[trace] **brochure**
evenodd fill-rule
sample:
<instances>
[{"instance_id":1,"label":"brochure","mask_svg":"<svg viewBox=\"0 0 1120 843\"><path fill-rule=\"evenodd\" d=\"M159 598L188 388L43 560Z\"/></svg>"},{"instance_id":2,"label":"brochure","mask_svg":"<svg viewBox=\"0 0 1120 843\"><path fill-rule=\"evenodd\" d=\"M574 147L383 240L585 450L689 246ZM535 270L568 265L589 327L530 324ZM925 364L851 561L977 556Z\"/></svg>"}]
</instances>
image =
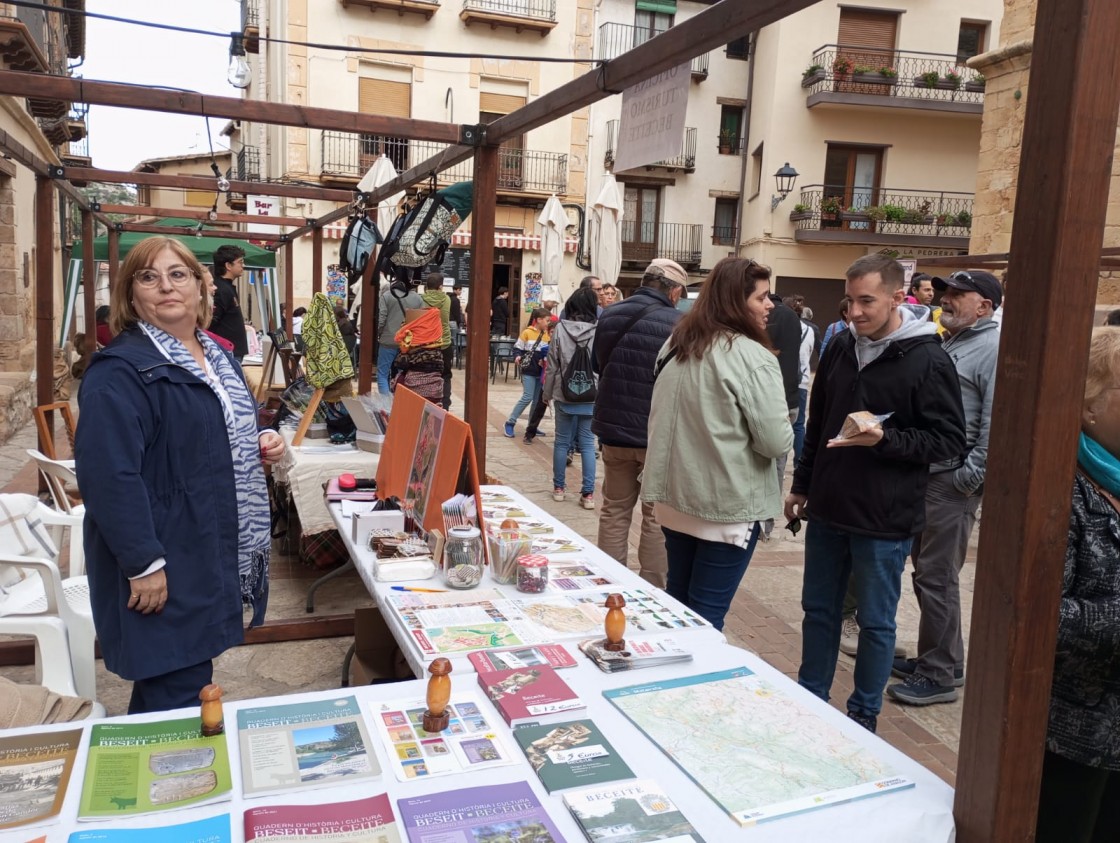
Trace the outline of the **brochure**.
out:
<instances>
[{"instance_id":1,"label":"brochure","mask_svg":"<svg viewBox=\"0 0 1120 843\"><path fill-rule=\"evenodd\" d=\"M202 738L200 717L140 723L105 723L92 726L89 741L89 748L79 807L78 820L124 817L231 799L231 776L225 735Z\"/></svg>"},{"instance_id":2,"label":"brochure","mask_svg":"<svg viewBox=\"0 0 1120 843\"><path fill-rule=\"evenodd\" d=\"M428 733L422 728L423 714L427 707L426 700L420 698L370 703L377 729L396 777L401 781L424 777L452 774L517 763L517 757L507 749L484 712L481 696L462 692L454 694L447 710L450 716L448 728L439 733Z\"/></svg>"},{"instance_id":3,"label":"brochure","mask_svg":"<svg viewBox=\"0 0 1120 843\"><path fill-rule=\"evenodd\" d=\"M523 725L514 730L514 736L534 770L549 793L565 789L634 778L634 773L591 720L579 720L551 725Z\"/></svg>"},{"instance_id":4,"label":"brochure","mask_svg":"<svg viewBox=\"0 0 1120 843\"><path fill-rule=\"evenodd\" d=\"M629 636L625 638L626 648L620 651L609 651L603 646L605 639L592 639L580 643L579 648L589 658L604 672L610 673L656 666L692 660L692 654L678 645L675 639L670 636L660 636L641 638Z\"/></svg>"},{"instance_id":5,"label":"brochure","mask_svg":"<svg viewBox=\"0 0 1120 843\"><path fill-rule=\"evenodd\" d=\"M526 781L514 783L460 789L416 797L399 799L397 803L409 843L451 843L456 840L483 843L503 841L532 841L536 843L564 843L564 839Z\"/></svg>"},{"instance_id":6,"label":"brochure","mask_svg":"<svg viewBox=\"0 0 1120 843\"><path fill-rule=\"evenodd\" d=\"M237 720L244 796L248 797L302 788L360 781L380 774L378 763L370 748L370 739L359 705L353 696L311 702L238 709Z\"/></svg>"},{"instance_id":7,"label":"brochure","mask_svg":"<svg viewBox=\"0 0 1120 843\"><path fill-rule=\"evenodd\" d=\"M230 815L226 813L214 817L176 825L123 829L115 829L100 827L72 833L68 839L68 843L232 843Z\"/></svg>"},{"instance_id":8,"label":"brochure","mask_svg":"<svg viewBox=\"0 0 1120 843\"><path fill-rule=\"evenodd\" d=\"M507 724L512 726L529 719L585 708L584 704L565 682L549 666L529 667L478 674L479 685L494 704Z\"/></svg>"},{"instance_id":9,"label":"brochure","mask_svg":"<svg viewBox=\"0 0 1120 843\"><path fill-rule=\"evenodd\" d=\"M0 830L55 821L60 812L82 735L82 729L46 732L0 738Z\"/></svg>"},{"instance_id":10,"label":"brochure","mask_svg":"<svg viewBox=\"0 0 1120 843\"><path fill-rule=\"evenodd\" d=\"M468 654L468 659L478 674L490 673L495 671L529 667L546 666L559 669L576 666L576 661L562 645L536 645L495 650L480 650Z\"/></svg>"},{"instance_id":11,"label":"brochure","mask_svg":"<svg viewBox=\"0 0 1120 843\"><path fill-rule=\"evenodd\" d=\"M264 806L247 810L244 815L244 831L246 843L265 839L271 843L304 843L309 839L339 843L401 843L391 804L387 793L369 798L348 802L293 806L289 805Z\"/></svg>"},{"instance_id":12,"label":"brochure","mask_svg":"<svg viewBox=\"0 0 1120 843\"><path fill-rule=\"evenodd\" d=\"M564 795L564 801L589 841L608 841L612 843L651 843L656 840L665 843L704 843L703 839L668 797L661 786L653 780L639 780L571 792Z\"/></svg>"}]
</instances>

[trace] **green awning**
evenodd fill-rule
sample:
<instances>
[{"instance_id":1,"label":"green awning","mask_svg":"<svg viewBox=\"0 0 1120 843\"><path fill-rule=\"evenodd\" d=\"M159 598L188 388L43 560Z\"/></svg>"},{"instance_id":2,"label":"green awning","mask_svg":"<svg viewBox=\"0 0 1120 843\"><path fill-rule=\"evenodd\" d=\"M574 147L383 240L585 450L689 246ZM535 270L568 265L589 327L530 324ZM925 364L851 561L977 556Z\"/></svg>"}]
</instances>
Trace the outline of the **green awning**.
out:
<instances>
[{"instance_id":1,"label":"green awning","mask_svg":"<svg viewBox=\"0 0 1120 843\"><path fill-rule=\"evenodd\" d=\"M636 0L636 9L640 11L645 11L671 15L675 15L677 11L677 7L676 0Z\"/></svg>"}]
</instances>

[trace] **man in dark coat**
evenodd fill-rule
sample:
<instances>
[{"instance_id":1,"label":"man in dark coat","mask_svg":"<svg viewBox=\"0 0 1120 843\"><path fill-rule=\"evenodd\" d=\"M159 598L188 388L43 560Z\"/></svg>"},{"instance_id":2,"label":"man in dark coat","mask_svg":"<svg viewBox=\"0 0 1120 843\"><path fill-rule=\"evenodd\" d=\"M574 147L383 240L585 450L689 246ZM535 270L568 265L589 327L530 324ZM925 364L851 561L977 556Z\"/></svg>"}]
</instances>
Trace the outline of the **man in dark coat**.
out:
<instances>
[{"instance_id":1,"label":"man in dark coat","mask_svg":"<svg viewBox=\"0 0 1120 843\"><path fill-rule=\"evenodd\" d=\"M591 429L601 441L604 468L603 501L598 530L598 547L625 566L627 562L632 514L641 492L639 477L644 468L647 443L647 431L657 354L683 314L675 308L687 282L686 270L672 260L657 258L646 269L640 286L630 297L603 310L599 320L592 351L594 366L600 377ZM653 513L653 504L642 503L642 523L639 553L640 576L662 590L666 584L667 561L663 536Z\"/></svg>"},{"instance_id":2,"label":"man in dark coat","mask_svg":"<svg viewBox=\"0 0 1120 843\"><path fill-rule=\"evenodd\" d=\"M213 296L213 313L209 330L233 344L235 358L240 364L248 350L245 322L234 283L244 272L244 250L239 247L227 244L219 247L214 254L213 278L216 289Z\"/></svg>"},{"instance_id":3,"label":"man in dark coat","mask_svg":"<svg viewBox=\"0 0 1120 843\"><path fill-rule=\"evenodd\" d=\"M802 334L802 324L796 312L775 294L771 293L770 298L774 305L768 317L767 330L772 344L777 353L791 426L796 421L800 400L800 349ZM784 478L788 454L776 460L776 468L780 493L784 488ZM768 520L765 525L765 536L769 538L773 527L773 520Z\"/></svg>"}]
</instances>

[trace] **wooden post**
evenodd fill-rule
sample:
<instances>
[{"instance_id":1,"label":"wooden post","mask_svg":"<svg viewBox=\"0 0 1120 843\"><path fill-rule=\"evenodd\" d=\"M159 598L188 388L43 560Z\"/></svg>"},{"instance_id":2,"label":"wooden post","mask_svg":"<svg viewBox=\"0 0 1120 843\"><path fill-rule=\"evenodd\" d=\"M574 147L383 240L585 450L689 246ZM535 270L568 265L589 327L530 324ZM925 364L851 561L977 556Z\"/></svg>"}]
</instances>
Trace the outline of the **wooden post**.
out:
<instances>
[{"instance_id":1,"label":"wooden post","mask_svg":"<svg viewBox=\"0 0 1120 843\"><path fill-rule=\"evenodd\" d=\"M489 329L492 292L493 250L498 164L498 146L481 146L475 152L474 181L474 202L472 218L470 298L468 304L468 331L465 376L465 419L471 427L480 475L484 477L486 470L488 398Z\"/></svg>"},{"instance_id":2,"label":"wooden post","mask_svg":"<svg viewBox=\"0 0 1120 843\"><path fill-rule=\"evenodd\" d=\"M284 245L284 297L288 304L290 319L294 310L294 290L293 243L289 241Z\"/></svg>"},{"instance_id":3,"label":"wooden post","mask_svg":"<svg viewBox=\"0 0 1120 843\"><path fill-rule=\"evenodd\" d=\"M312 294L322 292L323 288L323 229L320 227L315 227L312 233Z\"/></svg>"},{"instance_id":4,"label":"wooden post","mask_svg":"<svg viewBox=\"0 0 1120 843\"><path fill-rule=\"evenodd\" d=\"M1072 485L1091 330L1120 99L1120 55L1114 40L1120 28L1120 5L1114 0L1038 0L1009 268L1011 294L1002 332L979 552L955 802L958 839L964 843L1033 839L1046 731Z\"/></svg>"},{"instance_id":5,"label":"wooden post","mask_svg":"<svg viewBox=\"0 0 1120 843\"><path fill-rule=\"evenodd\" d=\"M54 402L53 384L54 270L54 189L52 181L44 176L36 176L35 213L35 317L36 403L41 406ZM38 440L38 448L41 452L50 447L40 429ZM46 415L46 425L53 433L53 412Z\"/></svg>"},{"instance_id":6,"label":"wooden post","mask_svg":"<svg viewBox=\"0 0 1120 843\"><path fill-rule=\"evenodd\" d=\"M114 228L109 228L107 235L107 244L110 285L110 300L117 289L119 266L119 232Z\"/></svg>"},{"instance_id":7,"label":"wooden post","mask_svg":"<svg viewBox=\"0 0 1120 843\"><path fill-rule=\"evenodd\" d=\"M84 298L84 310L86 330L86 350L92 354L96 349L96 291L97 269L94 257L94 221L91 213L83 210L81 214L82 242L82 278Z\"/></svg>"},{"instance_id":8,"label":"wooden post","mask_svg":"<svg viewBox=\"0 0 1120 843\"><path fill-rule=\"evenodd\" d=\"M377 333L377 326L379 319L380 280L375 271L380 249L375 249L369 257L360 282L361 298L361 305L359 313L359 352L358 395L365 395L372 391L373 373L379 351L379 339Z\"/></svg>"}]
</instances>

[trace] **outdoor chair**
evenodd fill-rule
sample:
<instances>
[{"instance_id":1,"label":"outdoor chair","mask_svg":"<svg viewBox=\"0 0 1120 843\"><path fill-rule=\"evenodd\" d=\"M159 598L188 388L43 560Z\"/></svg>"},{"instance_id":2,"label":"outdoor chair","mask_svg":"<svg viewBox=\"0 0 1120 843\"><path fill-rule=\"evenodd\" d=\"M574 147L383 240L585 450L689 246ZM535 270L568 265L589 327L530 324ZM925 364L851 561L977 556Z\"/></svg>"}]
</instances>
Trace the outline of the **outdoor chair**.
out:
<instances>
[{"instance_id":1,"label":"outdoor chair","mask_svg":"<svg viewBox=\"0 0 1120 843\"><path fill-rule=\"evenodd\" d=\"M35 462L47 485L55 510L60 513L75 515L79 517L78 526L78 542L71 536L70 555L70 576L77 576L84 573L84 546L81 540L81 517L84 513L84 504L74 503L70 494L67 490L68 486L76 491L78 487L73 460L51 460L35 449L28 449L27 453Z\"/></svg>"},{"instance_id":2,"label":"outdoor chair","mask_svg":"<svg viewBox=\"0 0 1120 843\"><path fill-rule=\"evenodd\" d=\"M71 453L73 451L76 425L69 402L60 401L48 404L39 405L34 408L36 424L46 456L53 460L58 459L58 451L55 444L52 426L48 424L48 413L58 411L63 419Z\"/></svg>"},{"instance_id":3,"label":"outdoor chair","mask_svg":"<svg viewBox=\"0 0 1120 843\"><path fill-rule=\"evenodd\" d=\"M491 375L491 383L495 381L498 368L502 367L504 380L508 381L509 366L512 362L515 355L515 340L510 338L491 339L491 357L490 361Z\"/></svg>"},{"instance_id":4,"label":"outdoor chair","mask_svg":"<svg viewBox=\"0 0 1120 843\"><path fill-rule=\"evenodd\" d=\"M452 335L454 354L454 367L461 369L462 367L467 345L467 335L466 331L460 330L456 330Z\"/></svg>"}]
</instances>

